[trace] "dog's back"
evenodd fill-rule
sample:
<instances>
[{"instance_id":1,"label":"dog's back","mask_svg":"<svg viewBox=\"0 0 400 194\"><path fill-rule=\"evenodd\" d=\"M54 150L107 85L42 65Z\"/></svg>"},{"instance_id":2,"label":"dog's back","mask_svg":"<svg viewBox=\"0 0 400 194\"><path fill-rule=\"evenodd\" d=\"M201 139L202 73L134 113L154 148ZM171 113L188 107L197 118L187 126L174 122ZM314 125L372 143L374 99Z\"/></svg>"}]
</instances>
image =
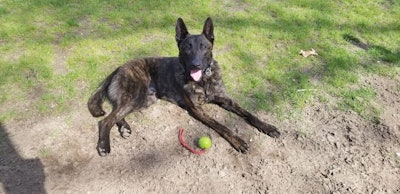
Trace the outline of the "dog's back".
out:
<instances>
[{"instance_id":1,"label":"dog's back","mask_svg":"<svg viewBox=\"0 0 400 194\"><path fill-rule=\"evenodd\" d=\"M177 90L183 87L185 80L184 70L177 57L161 57L157 58L147 58L130 61L119 67L103 81L95 92L88 101L88 107L91 114L95 117L99 117L105 115L105 111L100 107L106 98L113 104L122 99L128 99L123 96L130 96L129 99L134 98L134 104L130 104L136 109L144 108L155 102L155 98L160 98L174 103L182 107L183 103L181 92ZM125 104L128 102L117 102Z\"/></svg>"}]
</instances>

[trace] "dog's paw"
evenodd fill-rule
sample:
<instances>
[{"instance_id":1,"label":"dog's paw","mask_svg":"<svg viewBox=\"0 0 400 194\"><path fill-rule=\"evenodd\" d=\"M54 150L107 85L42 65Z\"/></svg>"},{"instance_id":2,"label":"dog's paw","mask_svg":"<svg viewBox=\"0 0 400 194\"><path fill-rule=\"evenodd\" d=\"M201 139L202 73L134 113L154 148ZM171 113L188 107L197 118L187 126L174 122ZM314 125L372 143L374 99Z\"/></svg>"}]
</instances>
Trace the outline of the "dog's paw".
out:
<instances>
[{"instance_id":1,"label":"dog's paw","mask_svg":"<svg viewBox=\"0 0 400 194\"><path fill-rule=\"evenodd\" d=\"M276 138L280 137L281 134L280 133L278 130L273 130L267 133L267 135L271 137Z\"/></svg>"},{"instance_id":2,"label":"dog's paw","mask_svg":"<svg viewBox=\"0 0 400 194\"><path fill-rule=\"evenodd\" d=\"M258 130L261 132L265 134L266 134L271 137L276 138L280 137L280 133L276 127L272 125L266 124L265 123L265 127L264 125L261 129Z\"/></svg>"},{"instance_id":3,"label":"dog's paw","mask_svg":"<svg viewBox=\"0 0 400 194\"><path fill-rule=\"evenodd\" d=\"M243 153L247 153L249 150L249 145L243 140L239 137L235 136L231 139L233 140L230 142L232 146L233 146L236 151Z\"/></svg>"},{"instance_id":4,"label":"dog's paw","mask_svg":"<svg viewBox=\"0 0 400 194\"><path fill-rule=\"evenodd\" d=\"M110 143L106 141L99 141L97 146L97 150L100 156L107 156L110 152Z\"/></svg>"},{"instance_id":5,"label":"dog's paw","mask_svg":"<svg viewBox=\"0 0 400 194\"><path fill-rule=\"evenodd\" d=\"M91 113L93 117L100 117L105 115L107 113L105 111L101 110L92 110Z\"/></svg>"},{"instance_id":6,"label":"dog's paw","mask_svg":"<svg viewBox=\"0 0 400 194\"><path fill-rule=\"evenodd\" d=\"M132 133L131 129L129 125L125 125L125 126L118 127L120 128L118 129L121 136L121 137L126 138L128 138L131 134Z\"/></svg>"}]
</instances>

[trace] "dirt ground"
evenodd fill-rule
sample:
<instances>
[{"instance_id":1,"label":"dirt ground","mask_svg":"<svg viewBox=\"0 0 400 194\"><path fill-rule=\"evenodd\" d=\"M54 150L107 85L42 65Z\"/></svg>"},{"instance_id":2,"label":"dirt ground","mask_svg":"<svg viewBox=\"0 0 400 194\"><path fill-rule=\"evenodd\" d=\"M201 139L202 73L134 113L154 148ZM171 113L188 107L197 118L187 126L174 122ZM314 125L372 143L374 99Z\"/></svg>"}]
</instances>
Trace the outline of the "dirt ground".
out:
<instances>
[{"instance_id":1,"label":"dirt ground","mask_svg":"<svg viewBox=\"0 0 400 194\"><path fill-rule=\"evenodd\" d=\"M257 113L260 118L279 127L283 135L278 139L273 139L259 132L235 116L211 105L206 106L215 119L224 123L250 143L251 149L248 154L240 154L233 150L230 145L213 131L193 119L175 105L160 101L155 105L139 113L131 114L127 119L133 128L133 133L129 139L121 138L116 128L111 132L111 154L106 157L99 157L96 151L97 133L97 119L90 116L84 101L72 105L75 111L59 116L40 116L23 121L4 123L0 126L1 140L0 157L0 193L237 193L400 193L400 77L392 78L370 76L361 79L361 85L370 86L378 93L377 105L381 108L382 115L380 124L367 121L351 111L344 112L332 108L327 104L312 104L292 118L283 120L264 112ZM206 133L214 140L211 149L204 155L194 155L181 146L178 140L178 127L185 128L185 140L194 147L194 139Z\"/></svg>"}]
</instances>

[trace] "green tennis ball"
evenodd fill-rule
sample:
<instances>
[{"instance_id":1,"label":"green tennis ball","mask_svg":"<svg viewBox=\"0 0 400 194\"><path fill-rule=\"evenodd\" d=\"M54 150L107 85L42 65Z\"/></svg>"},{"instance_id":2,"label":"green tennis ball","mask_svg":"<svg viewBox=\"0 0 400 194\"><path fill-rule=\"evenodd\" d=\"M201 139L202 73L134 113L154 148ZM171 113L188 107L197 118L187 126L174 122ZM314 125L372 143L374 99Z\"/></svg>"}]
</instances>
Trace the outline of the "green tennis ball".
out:
<instances>
[{"instance_id":1,"label":"green tennis ball","mask_svg":"<svg viewBox=\"0 0 400 194\"><path fill-rule=\"evenodd\" d=\"M202 136L198 141L198 146L202 149L206 149L210 148L212 144L211 139L207 136Z\"/></svg>"}]
</instances>

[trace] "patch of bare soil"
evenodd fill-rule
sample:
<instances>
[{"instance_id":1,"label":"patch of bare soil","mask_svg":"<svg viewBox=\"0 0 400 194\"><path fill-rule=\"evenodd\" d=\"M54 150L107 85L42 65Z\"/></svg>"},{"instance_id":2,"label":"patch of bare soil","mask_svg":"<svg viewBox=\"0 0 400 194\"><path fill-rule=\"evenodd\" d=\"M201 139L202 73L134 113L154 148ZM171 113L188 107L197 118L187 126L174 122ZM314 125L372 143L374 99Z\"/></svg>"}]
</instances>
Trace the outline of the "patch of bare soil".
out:
<instances>
[{"instance_id":1,"label":"patch of bare soil","mask_svg":"<svg viewBox=\"0 0 400 194\"><path fill-rule=\"evenodd\" d=\"M323 104L314 104L305 109L299 118L281 121L268 114L260 113L260 118L279 127L283 134L281 138L275 140L259 132L237 117L214 106L206 107L214 118L227 125L251 144L251 151L247 154L240 154L233 150L227 142L210 129L188 116L186 112L169 103L160 101L155 105L139 113L134 113L127 118L133 129L132 137L125 139L120 137L115 127L111 134L112 153L107 157L99 157L95 149L97 140L97 120L91 117L84 102L73 104L75 111L58 117L50 116L33 118L23 121L3 123L0 128L1 147L0 152L0 193L170 193L400 193L400 156L396 155L400 150L400 80L373 76L363 78L362 84L373 87L379 93L377 102L383 110L381 123L373 123L365 120L352 111L345 112L333 109ZM200 156L192 154L180 145L178 138L178 127L185 128L185 140L193 147L195 139L204 134L210 135L213 141L211 149L205 154Z\"/></svg>"}]
</instances>

